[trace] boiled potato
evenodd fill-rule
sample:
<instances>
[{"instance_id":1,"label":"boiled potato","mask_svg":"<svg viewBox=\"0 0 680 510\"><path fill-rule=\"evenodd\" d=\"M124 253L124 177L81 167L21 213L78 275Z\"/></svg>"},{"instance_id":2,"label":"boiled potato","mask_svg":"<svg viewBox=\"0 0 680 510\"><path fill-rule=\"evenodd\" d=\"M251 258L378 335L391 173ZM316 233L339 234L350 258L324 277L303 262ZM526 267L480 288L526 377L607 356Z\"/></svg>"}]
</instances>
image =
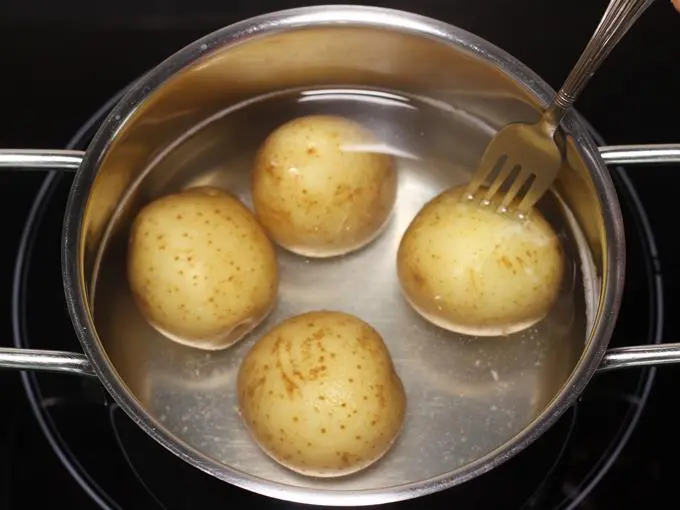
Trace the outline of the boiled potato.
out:
<instances>
[{"instance_id":1,"label":"boiled potato","mask_svg":"<svg viewBox=\"0 0 680 510\"><path fill-rule=\"evenodd\" d=\"M382 338L372 327L355 317L341 312L317 311L296 316L279 324L258 341L244 359L238 375L238 396L241 414L256 441L265 452L281 464L301 474L320 477L342 476L358 471L377 461L389 450L399 433L404 419L406 400L404 390Z\"/></svg>"},{"instance_id":2,"label":"boiled potato","mask_svg":"<svg viewBox=\"0 0 680 510\"><path fill-rule=\"evenodd\" d=\"M263 320L275 303L278 287L278 269L273 246L251 212L233 196L214 188L203 187L165 196L153 201L140 211L133 224L130 235L128 257L128 277L134 299L142 313L155 328L177 342L207 350L222 349L236 342Z\"/></svg>"},{"instance_id":3,"label":"boiled potato","mask_svg":"<svg viewBox=\"0 0 680 510\"><path fill-rule=\"evenodd\" d=\"M414 309L431 322L443 328L460 333L485 336L505 335L527 328L542 319L548 313L559 291L564 269L564 261L560 242L552 228L537 210L533 210L526 220L521 220L497 213L494 205L483 207L475 202L461 200L466 187L456 187L442 193L423 207L408 227L400 243L397 256L398 276L405 296Z\"/></svg>"},{"instance_id":4,"label":"boiled potato","mask_svg":"<svg viewBox=\"0 0 680 510\"><path fill-rule=\"evenodd\" d=\"M396 199L397 180L392 158L388 155L365 151L366 147L377 143L373 134L356 122L341 117L315 115L296 119L279 127L267 138L258 153L253 170L252 193L257 216L275 242L291 252L310 257L327 257L345 254L363 247L377 237L386 225Z\"/></svg>"}]
</instances>

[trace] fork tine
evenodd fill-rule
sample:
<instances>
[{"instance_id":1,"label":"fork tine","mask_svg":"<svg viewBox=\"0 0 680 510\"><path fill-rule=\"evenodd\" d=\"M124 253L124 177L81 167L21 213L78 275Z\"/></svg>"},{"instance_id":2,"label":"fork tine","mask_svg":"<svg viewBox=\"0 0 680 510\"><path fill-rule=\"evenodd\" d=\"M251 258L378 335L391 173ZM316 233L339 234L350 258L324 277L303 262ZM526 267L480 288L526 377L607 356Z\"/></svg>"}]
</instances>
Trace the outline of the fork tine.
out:
<instances>
[{"instance_id":1,"label":"fork tine","mask_svg":"<svg viewBox=\"0 0 680 510\"><path fill-rule=\"evenodd\" d=\"M472 179L468 185L466 195L472 197L483 184L490 174L502 163L500 160L506 156L496 154L496 151L488 150L492 147L490 145L483 154L479 164L472 177Z\"/></svg>"},{"instance_id":2,"label":"fork tine","mask_svg":"<svg viewBox=\"0 0 680 510\"><path fill-rule=\"evenodd\" d=\"M515 167L505 163L489 188L483 199L485 201L490 201L500 188Z\"/></svg>"},{"instance_id":3,"label":"fork tine","mask_svg":"<svg viewBox=\"0 0 680 510\"><path fill-rule=\"evenodd\" d=\"M515 198L527 180L532 174L524 168L520 167L520 171L514 180L510 188L505 195L502 202L499 207L499 210L505 211Z\"/></svg>"},{"instance_id":4,"label":"fork tine","mask_svg":"<svg viewBox=\"0 0 680 510\"><path fill-rule=\"evenodd\" d=\"M518 207L518 212L523 215L527 214L536 203L548 190L552 184L553 180L550 174L535 174L535 179L534 179Z\"/></svg>"}]
</instances>

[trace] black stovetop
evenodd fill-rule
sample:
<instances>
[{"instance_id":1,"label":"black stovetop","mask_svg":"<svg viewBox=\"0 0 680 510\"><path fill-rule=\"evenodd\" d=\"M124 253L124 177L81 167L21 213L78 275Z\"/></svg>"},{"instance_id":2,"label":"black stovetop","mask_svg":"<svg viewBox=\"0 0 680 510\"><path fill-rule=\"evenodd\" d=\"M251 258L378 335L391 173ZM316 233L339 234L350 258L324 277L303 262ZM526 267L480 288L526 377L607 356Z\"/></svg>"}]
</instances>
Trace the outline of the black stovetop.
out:
<instances>
[{"instance_id":1,"label":"black stovetop","mask_svg":"<svg viewBox=\"0 0 680 510\"><path fill-rule=\"evenodd\" d=\"M0 147L63 147L101 105L140 74L188 42L216 28L258 13L303 4L290 1L121 1L104 5L78 0L56 2L5 0L0 6ZM680 18L664 0L651 8L600 70L577 105L609 144L680 141ZM521 59L557 88L598 21L606 0L573 0L569 3L543 0L421 0L372 3L410 10L447 21L485 37ZM196 474L171 456L147 443L119 411L97 404L97 388L84 387L65 376L60 379L31 378L52 410L50 415L81 468L109 492L121 494L116 501L122 508L154 508L158 505L130 470L118 443L123 441L136 456L137 469L155 472L161 463L174 463L173 480L188 480ZM29 509L62 504L72 508L99 508L61 461L39 425L18 372L0 371L0 509ZM673 496L680 418L673 408L680 383L680 367L659 368L639 421L621 454L579 508L661 507L665 498ZM554 438L569 437L578 443L566 453L550 483L550 491L573 492L574 475L592 452L607 449L610 439L601 422L629 419L626 414L604 406L598 411L594 391L610 392L646 379L648 373L599 376L578 406L579 420L574 422L569 414L526 456L498 474L479 479L466 493L455 489L421 503L426 508L465 507L495 489L511 494L519 481L548 466L542 457L559 454ZM59 208L68 189L68 180L55 184L54 198L35 248L31 288L27 298L27 325L34 347L76 348L59 296ZM678 215L673 208L680 182L680 166L630 169L628 174L649 218L659 251L665 294L664 342L679 339L680 320L674 311L680 299L680 246L674 240ZM12 346L11 289L17 248L26 217L46 174L0 172L0 210L3 214L2 266L0 272L0 346ZM644 265L646 243L633 240L631 249L640 251L629 262L631 288L617 342L638 343L625 334L643 337L650 319ZM209 507L227 504L265 506L264 500L236 490L226 493L206 480L197 482L207 495L202 499L181 498L181 487L161 501L165 508ZM628 213L629 238L636 239L635 214ZM110 419L123 423L111 434ZM544 508L534 501L524 508ZM142 478L151 486L151 475ZM471 489L480 497L470 498Z\"/></svg>"}]
</instances>

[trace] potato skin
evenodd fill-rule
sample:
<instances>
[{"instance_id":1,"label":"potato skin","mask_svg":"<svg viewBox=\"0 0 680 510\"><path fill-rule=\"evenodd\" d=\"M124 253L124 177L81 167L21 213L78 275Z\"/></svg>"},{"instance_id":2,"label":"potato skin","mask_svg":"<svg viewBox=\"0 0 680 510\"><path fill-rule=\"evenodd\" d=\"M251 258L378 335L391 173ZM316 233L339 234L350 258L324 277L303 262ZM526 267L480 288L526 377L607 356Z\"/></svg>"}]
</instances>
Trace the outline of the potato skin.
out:
<instances>
[{"instance_id":1,"label":"potato skin","mask_svg":"<svg viewBox=\"0 0 680 510\"><path fill-rule=\"evenodd\" d=\"M471 202L460 202L466 187L456 187L442 193L423 207L408 227L400 243L397 256L398 277L405 297L417 312L431 322L445 329L465 334L484 336L505 335L527 328L542 319L549 311L559 292L564 270L564 259L559 238L538 210L533 210L528 219L523 221L496 213L493 206L483 207Z\"/></svg>"},{"instance_id":2,"label":"potato skin","mask_svg":"<svg viewBox=\"0 0 680 510\"><path fill-rule=\"evenodd\" d=\"M371 326L351 315L339 312L317 311L295 316L279 324L259 340L244 359L238 375L238 396L241 414L255 440L266 453L284 466L301 474L319 477L343 476L360 470L376 462L388 451L400 432L405 415L406 397L402 383L395 370L389 353L381 337Z\"/></svg>"},{"instance_id":3,"label":"potato skin","mask_svg":"<svg viewBox=\"0 0 680 510\"><path fill-rule=\"evenodd\" d=\"M313 115L295 119L281 126L269 135L257 153L252 176L252 195L257 216L275 242L291 252L310 257L329 257L345 254L365 246L379 235L388 222L396 197L397 177L391 156L351 149L355 146L377 143L374 135L358 123L341 117L320 115Z\"/></svg>"},{"instance_id":4,"label":"potato skin","mask_svg":"<svg viewBox=\"0 0 680 510\"><path fill-rule=\"evenodd\" d=\"M146 205L135 218L130 233L128 255L128 277L133 297L141 312L154 327L173 340L183 344L207 350L223 349L236 342L263 320L275 304L278 288L278 271L274 248L251 212L237 199L217 188L201 187L162 197Z\"/></svg>"}]
</instances>

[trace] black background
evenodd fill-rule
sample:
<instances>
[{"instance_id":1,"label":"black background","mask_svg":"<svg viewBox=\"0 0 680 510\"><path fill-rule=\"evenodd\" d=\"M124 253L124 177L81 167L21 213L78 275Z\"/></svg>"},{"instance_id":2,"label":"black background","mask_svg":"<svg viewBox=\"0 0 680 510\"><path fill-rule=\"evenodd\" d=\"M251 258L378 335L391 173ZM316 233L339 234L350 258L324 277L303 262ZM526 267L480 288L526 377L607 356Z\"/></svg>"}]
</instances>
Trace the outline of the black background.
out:
<instances>
[{"instance_id":1,"label":"black background","mask_svg":"<svg viewBox=\"0 0 680 510\"><path fill-rule=\"evenodd\" d=\"M153 65L196 38L219 27L262 12L316 3L287 1L123 0L105 3L80 0L0 0L0 147L62 147L82 123L108 98ZM578 107L610 144L680 141L680 17L666 0L660 0L647 12L601 68L579 100ZM416 1L373 2L438 18L480 35L512 53L557 89L584 46L606 5L605 0L430 0ZM680 383L679 368L665 367L659 370L659 378L646 412L628 447L651 461L653 468L640 475L640 480L614 480L599 490L625 492L631 505L660 504L661 498L675 494L675 459L678 452L680 421L674 388ZM675 248L678 218L677 193L680 168L639 168L630 171L656 231L666 283L667 310L666 341L678 340L680 321L676 320L680 274ZM0 286L0 345L10 345L9 295L15 247L26 213L42 176L34 173L18 176L0 173L0 221L2 226ZM57 494L78 493L78 489L45 446L30 420L22 420L19 435L5 436L0 425L0 457L10 445L32 457L36 472L34 490ZM6 423L25 415L25 398L16 372L0 372L0 421Z\"/></svg>"}]
</instances>

